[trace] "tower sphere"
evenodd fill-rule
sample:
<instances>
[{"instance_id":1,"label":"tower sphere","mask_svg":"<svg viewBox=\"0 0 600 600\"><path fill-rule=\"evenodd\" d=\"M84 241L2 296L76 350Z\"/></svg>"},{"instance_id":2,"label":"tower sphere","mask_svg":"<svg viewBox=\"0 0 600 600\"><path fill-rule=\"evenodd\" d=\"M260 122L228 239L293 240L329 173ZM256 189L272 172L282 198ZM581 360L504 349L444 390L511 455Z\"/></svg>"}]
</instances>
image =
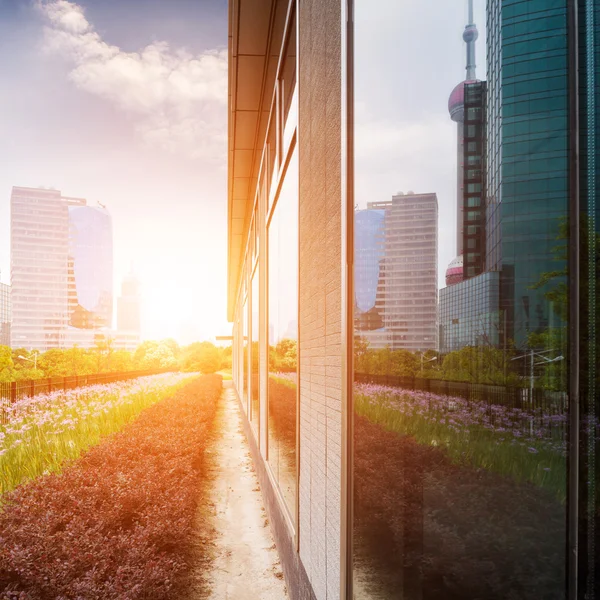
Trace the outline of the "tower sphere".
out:
<instances>
[{"instance_id":1,"label":"tower sphere","mask_svg":"<svg viewBox=\"0 0 600 600\"><path fill-rule=\"evenodd\" d=\"M448 102L448 109L452 120L456 122L464 122L464 106L465 84L475 83L479 80L475 79L461 82L454 88L450 95Z\"/></svg>"},{"instance_id":2,"label":"tower sphere","mask_svg":"<svg viewBox=\"0 0 600 600\"><path fill-rule=\"evenodd\" d=\"M478 30L475 24L471 24L466 26L463 34L463 40L467 43L475 42L478 38Z\"/></svg>"}]
</instances>

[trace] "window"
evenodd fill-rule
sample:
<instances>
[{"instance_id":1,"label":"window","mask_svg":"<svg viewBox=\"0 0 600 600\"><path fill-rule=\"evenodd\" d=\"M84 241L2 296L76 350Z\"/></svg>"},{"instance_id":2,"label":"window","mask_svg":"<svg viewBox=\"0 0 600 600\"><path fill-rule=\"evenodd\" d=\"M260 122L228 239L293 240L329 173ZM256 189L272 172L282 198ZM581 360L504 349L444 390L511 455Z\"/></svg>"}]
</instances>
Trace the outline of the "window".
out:
<instances>
[{"instance_id":1,"label":"window","mask_svg":"<svg viewBox=\"0 0 600 600\"><path fill-rule=\"evenodd\" d=\"M296 436L298 369L298 208L298 151L294 149L285 174L283 184L268 227L268 289L269 357L268 397L268 460L291 517L295 519L296 493Z\"/></svg>"},{"instance_id":2,"label":"window","mask_svg":"<svg viewBox=\"0 0 600 600\"><path fill-rule=\"evenodd\" d=\"M259 271L259 267L257 266L252 277L251 286L251 337L250 360L251 364L250 368L251 378L250 386L251 394L250 419L256 436L257 443L259 443L260 437L260 316Z\"/></svg>"},{"instance_id":3,"label":"window","mask_svg":"<svg viewBox=\"0 0 600 600\"><path fill-rule=\"evenodd\" d=\"M450 3L447 14L454 26L427 16L440 7L434 2L390 2L375 9L369 0L353 0L353 40L354 192L354 337L352 559L353 600L395 599L410 600L538 598L565 600L567 556L567 508L568 359L567 224L569 192L568 148L567 3L541 0L496 0ZM434 132L443 118L452 138L421 145L406 132ZM597 93L580 60L581 85L598 112ZM582 155L598 151L599 132L580 137ZM453 85L429 77L424 87L423 73L456 73ZM411 195L392 195L394 188L421 185L417 203ZM586 164L581 166L582 193L596 183ZM600 514L598 500L590 503L582 530ZM580 36L588 25L598 51L596 22L580 24ZM391 131L405 132L386 143L373 141ZM399 211L418 211L419 221ZM463 20L472 4L473 23ZM422 35L421 23L428 23L427 36ZM441 170L452 175L442 182ZM476 25L479 37L468 34Z\"/></svg>"}]
</instances>

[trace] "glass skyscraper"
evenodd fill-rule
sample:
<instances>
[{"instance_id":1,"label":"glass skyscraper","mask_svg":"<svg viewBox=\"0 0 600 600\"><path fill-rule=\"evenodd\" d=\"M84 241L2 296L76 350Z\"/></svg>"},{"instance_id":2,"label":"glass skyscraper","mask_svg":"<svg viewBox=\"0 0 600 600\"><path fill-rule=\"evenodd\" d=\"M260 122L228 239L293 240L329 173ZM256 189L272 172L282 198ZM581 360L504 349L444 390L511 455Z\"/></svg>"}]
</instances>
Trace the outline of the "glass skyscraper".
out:
<instances>
[{"instance_id":1,"label":"glass skyscraper","mask_svg":"<svg viewBox=\"0 0 600 600\"><path fill-rule=\"evenodd\" d=\"M110 216L104 209L89 207L84 199L63 197L60 191L50 189L13 187L11 199L11 273L13 318L11 332L11 346L19 348L45 350L74 344L93 345L93 331L112 326L112 228Z\"/></svg>"}]
</instances>

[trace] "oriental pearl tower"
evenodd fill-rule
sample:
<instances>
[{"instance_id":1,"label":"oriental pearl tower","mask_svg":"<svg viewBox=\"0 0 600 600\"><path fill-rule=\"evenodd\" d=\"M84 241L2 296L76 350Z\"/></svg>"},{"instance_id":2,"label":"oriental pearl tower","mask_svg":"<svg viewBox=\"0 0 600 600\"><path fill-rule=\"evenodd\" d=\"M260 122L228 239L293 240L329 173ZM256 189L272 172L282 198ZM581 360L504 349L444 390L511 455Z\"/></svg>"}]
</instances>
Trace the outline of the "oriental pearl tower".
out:
<instances>
[{"instance_id":1,"label":"oriental pearl tower","mask_svg":"<svg viewBox=\"0 0 600 600\"><path fill-rule=\"evenodd\" d=\"M465 84L477 82L476 73L476 50L475 46L479 33L474 23L473 6L473 0L468 0L468 22L462 36L466 44L466 79L457 85L450 94L448 108L452 121L457 122L457 193L456 197L457 207L457 256L450 264L446 272L446 285L452 285L458 283L463 280L463 197L464 175L463 171L464 161L464 106Z\"/></svg>"}]
</instances>

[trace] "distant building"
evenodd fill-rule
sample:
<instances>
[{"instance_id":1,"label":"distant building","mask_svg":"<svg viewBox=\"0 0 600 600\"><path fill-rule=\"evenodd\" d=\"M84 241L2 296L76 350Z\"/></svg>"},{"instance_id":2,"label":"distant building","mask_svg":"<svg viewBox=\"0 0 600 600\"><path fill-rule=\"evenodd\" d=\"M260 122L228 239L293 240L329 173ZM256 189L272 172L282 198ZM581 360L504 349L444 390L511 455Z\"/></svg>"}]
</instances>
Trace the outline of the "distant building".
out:
<instances>
[{"instance_id":1,"label":"distant building","mask_svg":"<svg viewBox=\"0 0 600 600\"><path fill-rule=\"evenodd\" d=\"M499 342L499 273L485 273L487 241L486 231L487 115L487 82L476 79L475 68L475 42L478 37L477 27L473 22L473 0L468 1L468 23L463 33L463 39L466 43L466 80L458 85L451 94L448 107L451 119L457 123L458 146L457 165L457 256L447 267L445 279L447 287L440 290L438 315L439 321L438 351L444 353L475 345L497 346Z\"/></svg>"},{"instance_id":2,"label":"distant building","mask_svg":"<svg viewBox=\"0 0 600 600\"><path fill-rule=\"evenodd\" d=\"M368 209L355 213L356 245L355 284L355 327L357 334L367 340L372 348L423 350L436 348L436 338L438 214L437 196L433 194L415 194L411 192L393 196L391 201L368 203Z\"/></svg>"},{"instance_id":3,"label":"distant building","mask_svg":"<svg viewBox=\"0 0 600 600\"><path fill-rule=\"evenodd\" d=\"M117 331L137 332L138 334L141 330L141 304L140 285L138 279L131 273L125 277L122 283L121 294L117 302Z\"/></svg>"},{"instance_id":4,"label":"distant building","mask_svg":"<svg viewBox=\"0 0 600 600\"><path fill-rule=\"evenodd\" d=\"M63 197L60 190L14 187L11 196L11 261L12 309L11 346L44 351L51 348L69 347L76 343L84 347L93 345L94 332L110 330L112 323L112 230L111 217L105 209L87 206L85 199Z\"/></svg>"},{"instance_id":5,"label":"distant building","mask_svg":"<svg viewBox=\"0 0 600 600\"><path fill-rule=\"evenodd\" d=\"M10 338L11 322L12 318L11 313L11 290L10 286L2 283L0 283L0 345L10 346Z\"/></svg>"},{"instance_id":6,"label":"distant building","mask_svg":"<svg viewBox=\"0 0 600 600\"><path fill-rule=\"evenodd\" d=\"M440 290L439 329L439 352L444 353L455 351L468 346L480 346L497 347L500 341L501 323L499 308L499 272L488 272L447 287Z\"/></svg>"}]
</instances>

